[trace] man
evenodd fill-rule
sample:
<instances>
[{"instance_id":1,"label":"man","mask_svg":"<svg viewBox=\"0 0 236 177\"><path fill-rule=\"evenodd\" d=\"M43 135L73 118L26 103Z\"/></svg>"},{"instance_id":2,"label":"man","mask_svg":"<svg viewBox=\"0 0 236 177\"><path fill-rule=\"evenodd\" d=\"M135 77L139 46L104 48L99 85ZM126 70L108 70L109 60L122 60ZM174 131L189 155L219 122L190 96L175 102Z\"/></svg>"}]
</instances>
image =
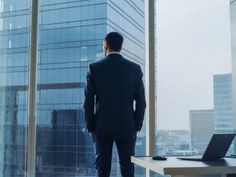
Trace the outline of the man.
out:
<instances>
[{"instance_id":1,"label":"man","mask_svg":"<svg viewBox=\"0 0 236 177\"><path fill-rule=\"evenodd\" d=\"M91 132L95 146L96 156L95 165L98 177L109 177L111 168L112 154L112 148L114 143L116 144L119 158L121 173L123 177L134 177L134 166L131 162L131 156L134 155L136 136L137 131L141 130L143 122L146 104L145 100L144 87L142 79L143 74L139 65L124 58L120 53L123 42L123 38L118 32L111 32L106 35L104 42L104 48L105 58L89 65L89 70L87 76L87 82L85 90L85 100L84 105L86 122L88 131ZM134 107L134 101L135 103L135 110Z\"/></svg>"}]
</instances>

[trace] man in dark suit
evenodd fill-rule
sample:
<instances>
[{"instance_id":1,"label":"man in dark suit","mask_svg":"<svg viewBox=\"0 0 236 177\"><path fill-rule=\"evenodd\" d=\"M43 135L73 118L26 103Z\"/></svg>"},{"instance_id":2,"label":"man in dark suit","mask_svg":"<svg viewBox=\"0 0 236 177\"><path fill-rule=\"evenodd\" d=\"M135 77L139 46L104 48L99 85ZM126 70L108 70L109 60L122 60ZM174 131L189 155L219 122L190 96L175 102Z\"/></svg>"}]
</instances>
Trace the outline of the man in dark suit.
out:
<instances>
[{"instance_id":1,"label":"man in dark suit","mask_svg":"<svg viewBox=\"0 0 236 177\"><path fill-rule=\"evenodd\" d=\"M143 74L139 65L124 58L120 53L123 42L123 38L118 32L111 32L106 35L104 42L104 48L105 58L89 65L89 70L87 74L87 82L85 90L85 100L84 104L86 125L88 130L92 135L93 141L95 145L96 156L95 165L98 177L109 177L111 168L112 152L112 147L115 142L118 151L121 173L123 177L134 177L134 166L131 162L131 156L134 155L136 136L137 131L141 130L143 122L146 104L145 99L144 87L142 79Z\"/></svg>"}]
</instances>

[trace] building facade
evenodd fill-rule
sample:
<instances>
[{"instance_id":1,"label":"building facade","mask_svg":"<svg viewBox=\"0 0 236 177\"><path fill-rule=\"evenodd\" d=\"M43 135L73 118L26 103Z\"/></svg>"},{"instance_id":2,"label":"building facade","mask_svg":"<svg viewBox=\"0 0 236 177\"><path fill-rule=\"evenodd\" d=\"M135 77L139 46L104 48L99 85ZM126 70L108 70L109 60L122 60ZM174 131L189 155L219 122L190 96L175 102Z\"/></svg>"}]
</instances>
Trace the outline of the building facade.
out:
<instances>
[{"instance_id":1,"label":"building facade","mask_svg":"<svg viewBox=\"0 0 236 177\"><path fill-rule=\"evenodd\" d=\"M233 132L234 130L234 123L233 114L232 107L233 109L232 98L232 74L221 74L217 75L214 75L214 130L216 133Z\"/></svg>"},{"instance_id":2,"label":"building facade","mask_svg":"<svg viewBox=\"0 0 236 177\"><path fill-rule=\"evenodd\" d=\"M190 122L191 142L191 146L192 150L197 152L197 154L202 154L205 150L214 132L214 110L210 110L191 110L189 113Z\"/></svg>"},{"instance_id":3,"label":"building facade","mask_svg":"<svg viewBox=\"0 0 236 177\"><path fill-rule=\"evenodd\" d=\"M37 128L36 133L37 137L36 150L36 177L62 177L66 176L75 177L95 176L93 147L90 135L85 129L83 109L85 79L89 63L102 59L104 55L102 46L104 37L107 32L114 31L120 32L125 38L122 54L127 58L141 65L143 70L145 64L144 23L144 0L135 0L89 0L85 1L81 0L77 1L69 0L41 0L39 3L39 30L37 72ZM1 133L0 138L1 147L0 156L0 176L9 177L20 177L25 175L26 164L27 130L27 110L29 47L30 23L30 0L0 0L0 74L0 97L5 99L0 100L0 124L3 128L0 129ZM113 162L111 176L115 177L120 176L117 155L115 150L113 156ZM136 153L144 154L145 150L144 137L138 137L137 149ZM143 176L143 171L137 170L138 175Z\"/></svg>"},{"instance_id":4,"label":"building facade","mask_svg":"<svg viewBox=\"0 0 236 177\"><path fill-rule=\"evenodd\" d=\"M217 133L234 133L235 131L235 119L233 113L233 102L232 79L232 75L231 73L229 74L222 74L214 75L214 132ZM235 143L233 143L229 151L229 153L233 153L234 149Z\"/></svg>"}]
</instances>

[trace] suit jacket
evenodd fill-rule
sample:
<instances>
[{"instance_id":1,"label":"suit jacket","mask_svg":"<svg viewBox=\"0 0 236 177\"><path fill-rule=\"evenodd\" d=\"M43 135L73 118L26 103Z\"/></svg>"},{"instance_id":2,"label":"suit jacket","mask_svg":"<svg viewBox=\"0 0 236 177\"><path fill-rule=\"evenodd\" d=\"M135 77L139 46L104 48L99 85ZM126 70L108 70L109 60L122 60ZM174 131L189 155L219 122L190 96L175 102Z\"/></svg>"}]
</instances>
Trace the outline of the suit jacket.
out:
<instances>
[{"instance_id":1,"label":"suit jacket","mask_svg":"<svg viewBox=\"0 0 236 177\"><path fill-rule=\"evenodd\" d=\"M119 54L109 54L107 57L97 62L93 63L89 65L89 69L87 75L87 81L85 91L85 98L84 105L85 115L85 119L87 126L88 131L91 132L110 134L111 133L129 133L139 131L141 130L144 118L145 109L146 105L144 87L142 79L143 74L139 65L124 58Z\"/></svg>"}]
</instances>

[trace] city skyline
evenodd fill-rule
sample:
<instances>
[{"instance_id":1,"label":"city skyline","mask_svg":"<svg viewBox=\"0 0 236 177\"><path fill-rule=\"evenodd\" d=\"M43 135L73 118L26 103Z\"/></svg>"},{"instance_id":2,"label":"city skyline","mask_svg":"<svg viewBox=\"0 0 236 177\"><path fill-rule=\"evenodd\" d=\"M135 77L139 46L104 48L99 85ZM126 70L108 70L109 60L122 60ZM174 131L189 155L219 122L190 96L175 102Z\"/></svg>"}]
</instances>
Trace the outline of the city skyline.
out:
<instances>
[{"instance_id":1,"label":"city skyline","mask_svg":"<svg viewBox=\"0 0 236 177\"><path fill-rule=\"evenodd\" d=\"M90 0L86 1L48 0L41 0L39 6L39 16L37 69L36 130L36 177L87 176L91 177L95 175L95 171L92 165L94 155L91 138L85 127L83 110L84 90L87 70L89 63L103 59L103 54L102 44L106 33L115 30L119 31L125 38L122 55L140 65L145 75L145 25L144 0L130 1ZM226 79L228 84L215 84L214 76L231 75L232 65L236 60L231 61L229 3L221 0L202 0L191 2L184 0L159 0L156 9L156 27L157 82L156 87L157 91L156 142L156 152L163 155L176 156L195 155L201 147L195 150L191 149L191 124L189 111L195 111L200 118L213 115L221 120L228 116L229 112L225 111L222 118L221 113L221 107L222 95L215 94L222 88L230 93L230 79ZM1 145L0 158L0 176L13 177L25 177L27 158L27 144L34 144L27 141L28 116L27 111L29 63L30 30L30 0L0 0L0 97L0 127L0 141ZM136 147L136 155L145 155L146 129L145 122L142 131L138 133ZM114 150L111 176L119 177L119 161ZM232 2L231 19L231 33L235 28L234 20L236 9ZM144 177L145 170L137 167L136 172L138 177ZM232 34L232 56L235 56L235 36ZM232 70L232 77L236 78L236 69ZM236 90L236 83L233 78L232 88ZM225 132L224 125L216 123ZM198 133L205 127L201 127L194 132ZM225 100L228 101L232 95L228 94ZM203 109L211 109L206 112L201 115ZM209 118L208 123L212 121L212 117ZM208 142L204 138L204 143Z\"/></svg>"},{"instance_id":2,"label":"city skyline","mask_svg":"<svg viewBox=\"0 0 236 177\"><path fill-rule=\"evenodd\" d=\"M188 116L189 110L206 109L213 109L213 75L218 74L231 73L232 67L230 36L230 24L229 1L215 0L207 0L191 1L181 0L177 1L173 0L158 0L156 16L157 30L157 37L158 41L156 49L157 51L157 109L157 129L189 129L189 125ZM168 121L172 121L171 125Z\"/></svg>"}]
</instances>

